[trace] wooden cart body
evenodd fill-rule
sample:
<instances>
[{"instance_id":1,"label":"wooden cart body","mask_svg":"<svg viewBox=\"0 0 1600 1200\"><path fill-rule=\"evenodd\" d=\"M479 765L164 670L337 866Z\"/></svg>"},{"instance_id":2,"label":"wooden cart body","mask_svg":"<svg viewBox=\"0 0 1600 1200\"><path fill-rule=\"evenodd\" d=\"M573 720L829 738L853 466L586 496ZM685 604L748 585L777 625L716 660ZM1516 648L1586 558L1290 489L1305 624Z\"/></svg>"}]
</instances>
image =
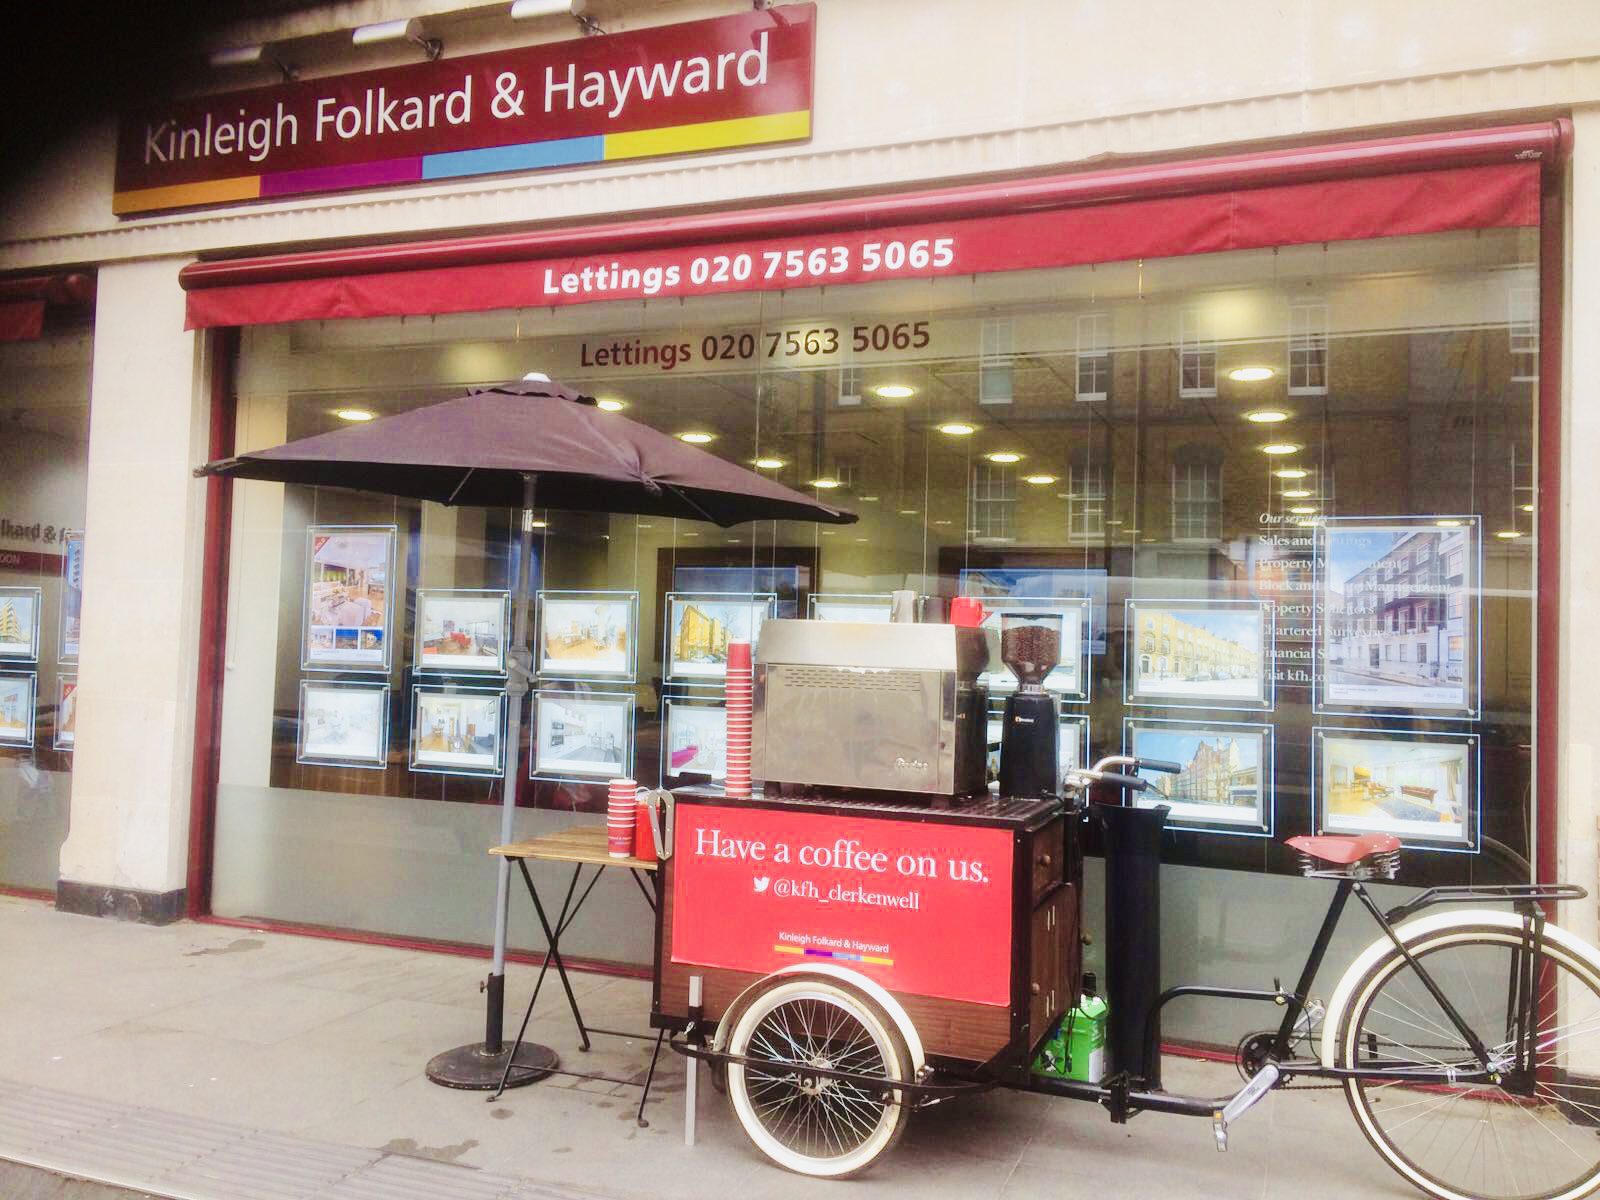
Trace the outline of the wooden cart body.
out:
<instances>
[{"instance_id":1,"label":"wooden cart body","mask_svg":"<svg viewBox=\"0 0 1600 1200\"><path fill-rule=\"evenodd\" d=\"M1010 947L1004 1004L979 1003L899 989L890 974L858 961L841 964L887 987L911 1021L929 1059L937 1065L989 1065L993 1079L1025 1083L1035 1050L1076 997L1081 973L1081 927L1082 857L1075 820L1065 815L1059 802L985 797L937 802L887 802L869 793L839 798L733 800L708 787L676 790L679 817L673 855L664 862L656 929L653 1022L657 1027L678 1028L688 1020L689 977L701 976L704 1017L718 1022L745 988L784 968L793 968L798 960L776 954L747 970L679 960L674 955L675 879L683 869L685 814L698 805L829 818L847 817L887 823L879 832L885 843L892 843L902 823L937 823L969 829L1000 829L1010 834L1010 900L1004 927L980 931ZM715 912L696 915L695 919L716 920Z\"/></svg>"}]
</instances>

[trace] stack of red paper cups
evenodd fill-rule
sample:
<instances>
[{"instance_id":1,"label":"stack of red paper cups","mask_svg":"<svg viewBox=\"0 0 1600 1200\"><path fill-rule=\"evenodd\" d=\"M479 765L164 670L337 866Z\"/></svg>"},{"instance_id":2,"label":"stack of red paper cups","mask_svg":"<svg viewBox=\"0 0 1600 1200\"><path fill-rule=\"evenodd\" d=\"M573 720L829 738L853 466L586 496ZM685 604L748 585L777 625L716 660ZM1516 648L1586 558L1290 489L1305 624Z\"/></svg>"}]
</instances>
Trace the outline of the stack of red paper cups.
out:
<instances>
[{"instance_id":1,"label":"stack of red paper cups","mask_svg":"<svg viewBox=\"0 0 1600 1200\"><path fill-rule=\"evenodd\" d=\"M608 792L608 847L611 858L627 858L633 855L637 817L636 782L631 778L614 778L609 781Z\"/></svg>"},{"instance_id":2,"label":"stack of red paper cups","mask_svg":"<svg viewBox=\"0 0 1600 1200\"><path fill-rule=\"evenodd\" d=\"M727 649L727 665L725 685L726 709L726 767L725 790L730 797L749 797L751 793L751 746L753 709L751 644L745 641L729 641Z\"/></svg>"}]
</instances>

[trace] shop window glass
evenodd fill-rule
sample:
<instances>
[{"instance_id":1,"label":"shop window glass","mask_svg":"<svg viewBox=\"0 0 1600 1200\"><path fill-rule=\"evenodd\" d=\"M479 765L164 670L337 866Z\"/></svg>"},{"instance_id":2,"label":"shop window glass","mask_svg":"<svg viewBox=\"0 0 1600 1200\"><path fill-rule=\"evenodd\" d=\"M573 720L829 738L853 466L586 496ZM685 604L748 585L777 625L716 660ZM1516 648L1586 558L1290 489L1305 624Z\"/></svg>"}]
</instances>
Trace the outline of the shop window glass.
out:
<instances>
[{"instance_id":1,"label":"shop window glass","mask_svg":"<svg viewBox=\"0 0 1600 1200\"><path fill-rule=\"evenodd\" d=\"M1015 325L1010 319L991 319L983 322L981 329L981 344L979 402L983 404L1010 404L1013 398L1013 355L1015 347Z\"/></svg>"},{"instance_id":2,"label":"shop window glass","mask_svg":"<svg viewBox=\"0 0 1600 1200\"><path fill-rule=\"evenodd\" d=\"M1179 395L1183 398L1208 398L1216 395L1217 351L1215 341L1209 334L1210 319L1202 309L1195 307L1180 309L1178 354L1179 362Z\"/></svg>"},{"instance_id":3,"label":"shop window glass","mask_svg":"<svg viewBox=\"0 0 1600 1200\"><path fill-rule=\"evenodd\" d=\"M1324 395L1328 389L1328 366L1327 305L1319 303L1297 303L1290 306L1289 367L1289 395Z\"/></svg>"},{"instance_id":4,"label":"shop window glass","mask_svg":"<svg viewBox=\"0 0 1600 1200\"><path fill-rule=\"evenodd\" d=\"M52 328L55 316L37 341L0 344L0 886L54 891L59 875L59 851L67 833L75 737L75 691L78 666L77 622L87 556L82 536L86 490L92 334L85 327Z\"/></svg>"},{"instance_id":5,"label":"shop window glass","mask_svg":"<svg viewBox=\"0 0 1600 1200\"><path fill-rule=\"evenodd\" d=\"M422 318L317 322L244 330L238 377L240 450L337 428L340 409L398 412L535 369L622 404L621 414L667 432L707 431L707 451L804 491L831 474L856 526L766 522L736 527L600 513L543 512L531 564L513 562L515 514L417 504L333 489L235 484L213 905L218 913L480 943L489 939L500 790L494 778L416 768L415 733L459 741L455 700L419 709L419 686L492 687L497 679L418 669L418 642L469 631L432 626L438 592L505 592L523 568L549 602L578 594L632 628L633 670L611 679L559 668L536 684L568 705L558 723L527 720L513 735L557 764L525 784L518 836L599 818L604 782L559 768L563 752L594 745L593 764L621 750L640 785L678 785L716 776L715 693L673 672L671 627L709 647L718 617L668 598L733 592L764 597L777 615L805 616L811 593L928 593L1087 600L1088 699L1064 706L1089 720L1089 754L1119 753L1136 738L1187 730L1168 756L1192 755L1231 727L1230 822L1180 819L1167 841L1167 969L1173 978L1292 978L1326 895L1300 880L1282 838L1319 829L1397 828L1407 841L1403 885L1527 880L1532 824L1533 529L1499 540L1534 484L1535 407L1510 353L1514 290L1538 291L1534 231L1491 230L993 275ZM392 529L393 557L382 587L389 661L368 670L303 670L310 543L332 525ZM1354 797L1352 780L1424 736L1470 734L1473 790L1426 828L1380 790ZM377 766L302 761L306 681L386 686L386 736ZM605 880L570 943L574 955L645 962L652 939L628 880ZM1176 620L1223 600L1272 624L1272 658L1217 655L1201 635L1209 620L1126 627L1131 599ZM591 659L617 638L566 615L555 655ZM1169 675L1178 661L1187 679L1160 703L1133 703L1129 672ZM596 367L596 346L675 346L672 367L640 355ZM1204 1039L1230 1019L1174 1010L1168 1032ZM1253 712L1226 698L1258 666L1271 698ZM994 370L1005 360L1010 404L993 403ZM1246 796L1261 796L1261 822L1238 820ZM1287 415L1266 426L1245 418L1267 409ZM1357 762L1374 737L1395 744ZM358 577L320 579L355 592Z\"/></svg>"},{"instance_id":6,"label":"shop window glass","mask_svg":"<svg viewBox=\"0 0 1600 1200\"><path fill-rule=\"evenodd\" d=\"M1079 314L1076 319L1076 399L1083 402L1104 401L1109 393L1111 372L1110 359L1110 317L1107 312Z\"/></svg>"}]
</instances>

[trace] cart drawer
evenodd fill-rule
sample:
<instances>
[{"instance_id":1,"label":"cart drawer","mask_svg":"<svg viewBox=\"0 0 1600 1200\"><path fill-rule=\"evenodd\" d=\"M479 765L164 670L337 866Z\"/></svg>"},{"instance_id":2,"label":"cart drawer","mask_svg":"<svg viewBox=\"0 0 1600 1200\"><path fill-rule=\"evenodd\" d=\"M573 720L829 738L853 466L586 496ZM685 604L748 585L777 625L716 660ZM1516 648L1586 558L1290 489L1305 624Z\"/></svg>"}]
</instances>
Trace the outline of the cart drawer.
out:
<instances>
[{"instance_id":1,"label":"cart drawer","mask_svg":"<svg viewBox=\"0 0 1600 1200\"><path fill-rule=\"evenodd\" d=\"M1064 879L1065 844L1064 839L1065 821L1058 816L1034 834L1031 840L1031 904L1037 905L1044 895Z\"/></svg>"},{"instance_id":2,"label":"cart drawer","mask_svg":"<svg viewBox=\"0 0 1600 1200\"><path fill-rule=\"evenodd\" d=\"M1030 1044L1043 1035L1053 1021L1067 1009L1074 994L1067 984L1069 939L1077 937L1076 889L1060 885L1032 914L1028 1003L1029 1007Z\"/></svg>"}]
</instances>

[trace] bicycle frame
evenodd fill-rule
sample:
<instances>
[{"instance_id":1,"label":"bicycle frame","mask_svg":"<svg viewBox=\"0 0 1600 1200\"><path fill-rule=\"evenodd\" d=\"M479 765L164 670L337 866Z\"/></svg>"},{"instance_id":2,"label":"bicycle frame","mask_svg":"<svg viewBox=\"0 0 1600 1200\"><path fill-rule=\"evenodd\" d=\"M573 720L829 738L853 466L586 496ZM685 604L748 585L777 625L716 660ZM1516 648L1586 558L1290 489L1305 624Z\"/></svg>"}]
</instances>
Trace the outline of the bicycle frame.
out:
<instances>
[{"instance_id":1,"label":"bicycle frame","mask_svg":"<svg viewBox=\"0 0 1600 1200\"><path fill-rule=\"evenodd\" d=\"M1293 1077L1389 1079L1398 1077L1414 1083L1462 1083L1478 1079L1514 1090L1531 1089L1535 1031L1537 1026L1537 978L1545 928L1544 902L1580 898L1584 890L1570 885L1516 885L1493 887L1435 887L1385 913L1378 905L1362 881L1339 874L1336 890L1293 991L1258 991L1202 985L1183 985L1163 991L1151 1014L1145 1037L1155 1052L1160 1009L1173 999L1190 996L1267 1001L1283 1006L1284 1013L1271 1044L1269 1059L1279 1067L1282 1083ZM1380 1068L1344 1068L1324 1066L1318 1061L1293 1058L1293 1047L1303 1016L1311 1005L1310 991L1351 895L1363 905L1471 1051L1477 1067L1440 1068L1436 1063L1398 1063ZM1435 904L1512 902L1523 917L1524 939L1508 981L1508 1006L1511 1023L1504 1040L1517 1048L1512 1063L1496 1062L1478 1032L1471 1027L1398 933L1396 923Z\"/></svg>"}]
</instances>

